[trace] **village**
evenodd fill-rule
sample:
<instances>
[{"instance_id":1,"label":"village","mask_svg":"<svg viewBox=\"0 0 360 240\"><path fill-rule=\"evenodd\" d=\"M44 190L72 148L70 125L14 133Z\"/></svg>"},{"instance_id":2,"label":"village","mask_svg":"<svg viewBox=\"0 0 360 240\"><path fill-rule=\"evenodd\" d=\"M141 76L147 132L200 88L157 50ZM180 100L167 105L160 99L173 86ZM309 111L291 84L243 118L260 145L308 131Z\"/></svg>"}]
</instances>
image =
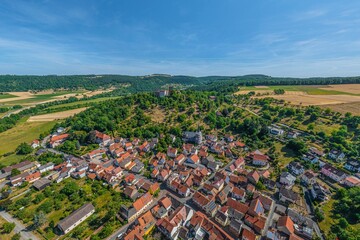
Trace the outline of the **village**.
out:
<instances>
[{"instance_id":1,"label":"village","mask_svg":"<svg viewBox=\"0 0 360 240\"><path fill-rule=\"evenodd\" d=\"M314 210L313 201L322 202L327 201L332 190L339 186L351 187L360 185L359 175L360 169L360 161L347 158L342 152L333 150L326 154L312 146L300 161L292 160L275 180L271 165L272 159L259 150L252 151L239 139L231 135L218 136L214 135L203 135L201 131L183 133L183 145L181 149L169 146L166 152L154 152L160 138L146 139L136 139L113 138L96 130L94 134L98 148L80 157L76 157L60 152L56 148L67 140L69 135L64 128L58 128L56 132L41 141L35 139L31 144L32 148L37 149L36 155L41 155L48 151L63 155L63 162L56 165L52 161L42 165L36 162L26 161L3 168L0 175L1 186L7 184L15 188L26 182L31 184L36 190L41 191L51 184L57 184L68 178L79 179L86 178L96 181L100 181L114 189L118 189L132 204L122 206L117 214L118 220L122 222L122 227L112 234L108 239L143 239L148 235L161 234L168 239L240 239L244 240L263 239L324 239L317 223L314 219ZM90 201L56 224L60 234L68 234L96 211ZM270 126L268 134L275 138L280 138L284 141L301 137L301 133ZM318 164L319 170L305 170L302 162ZM332 165L342 161L346 169L354 174L350 175ZM177 137L171 136L173 142Z\"/></svg>"}]
</instances>

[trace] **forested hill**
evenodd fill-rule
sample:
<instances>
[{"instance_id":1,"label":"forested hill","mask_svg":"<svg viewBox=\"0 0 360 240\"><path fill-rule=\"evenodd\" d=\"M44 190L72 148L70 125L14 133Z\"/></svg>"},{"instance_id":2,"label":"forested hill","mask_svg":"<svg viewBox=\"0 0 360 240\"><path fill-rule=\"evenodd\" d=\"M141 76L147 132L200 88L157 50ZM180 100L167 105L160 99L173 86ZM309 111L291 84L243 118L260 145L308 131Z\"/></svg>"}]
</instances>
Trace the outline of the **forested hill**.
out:
<instances>
[{"instance_id":1,"label":"forested hill","mask_svg":"<svg viewBox=\"0 0 360 240\"><path fill-rule=\"evenodd\" d=\"M160 74L152 74L154 75L142 76L112 75L74 75L62 76L52 75L42 76L24 75L20 76L14 75L0 75L0 92L39 90L52 89L77 89L81 88L91 90L102 88L111 88L109 87L119 88L128 93L146 91L152 91L168 85L174 85L181 88L186 87L192 87L199 90L216 90L220 88L224 89L244 85L306 85L313 84L318 85L329 84L352 83L360 83L360 77L340 77L318 78L286 78L272 77L264 75L228 76L210 76L204 77L182 76L175 76Z\"/></svg>"}]
</instances>

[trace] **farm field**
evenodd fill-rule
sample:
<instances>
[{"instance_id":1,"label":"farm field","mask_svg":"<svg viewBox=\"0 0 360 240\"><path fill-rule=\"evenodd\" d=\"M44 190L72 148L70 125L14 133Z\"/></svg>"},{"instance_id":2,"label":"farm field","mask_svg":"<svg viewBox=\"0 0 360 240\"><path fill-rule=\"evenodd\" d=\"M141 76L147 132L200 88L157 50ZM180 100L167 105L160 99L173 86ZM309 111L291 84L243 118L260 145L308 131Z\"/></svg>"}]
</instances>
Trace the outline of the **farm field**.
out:
<instances>
[{"instance_id":1,"label":"farm field","mask_svg":"<svg viewBox=\"0 0 360 240\"><path fill-rule=\"evenodd\" d=\"M339 112L344 114L348 112L350 112L355 115L360 115L360 102L355 102L351 103L348 103L336 104L322 105L321 107L325 108L329 108L333 110L334 111Z\"/></svg>"},{"instance_id":2,"label":"farm field","mask_svg":"<svg viewBox=\"0 0 360 240\"><path fill-rule=\"evenodd\" d=\"M17 97L15 95L4 93L6 94L0 94L0 99L5 99Z\"/></svg>"},{"instance_id":3,"label":"farm field","mask_svg":"<svg viewBox=\"0 0 360 240\"><path fill-rule=\"evenodd\" d=\"M86 107L82 108L81 108L64 111L47 114L32 116L26 121L28 122L47 122L66 118L74 115L87 109Z\"/></svg>"},{"instance_id":4,"label":"farm field","mask_svg":"<svg viewBox=\"0 0 360 240\"><path fill-rule=\"evenodd\" d=\"M341 84L337 85L291 85L269 86L252 86L240 87L239 91L235 94L246 94L251 91L255 91L255 93L273 93L273 90L278 89L283 89L287 92L302 92L306 94L313 95L337 95L341 94L350 95L360 95L360 84Z\"/></svg>"},{"instance_id":5,"label":"farm field","mask_svg":"<svg viewBox=\"0 0 360 240\"><path fill-rule=\"evenodd\" d=\"M91 97L108 91L109 90L85 91L81 90L69 91L59 91L55 92L51 90L47 91L44 91L36 93L26 92L12 92L2 96L10 95L15 97L10 97L4 98L0 97L0 103L6 105L6 106L21 105L27 106L59 100L62 100L71 97L83 98L84 96Z\"/></svg>"},{"instance_id":6,"label":"farm field","mask_svg":"<svg viewBox=\"0 0 360 240\"><path fill-rule=\"evenodd\" d=\"M56 121L48 122L28 122L24 119L19 123L15 127L4 132L0 133L0 155L2 155L9 152L13 152L17 147L20 143L25 142L29 143L33 140L38 138L40 133L42 133L51 130L56 123ZM20 160L22 156L11 155L9 156L0 158L0 163L7 165L16 162Z\"/></svg>"},{"instance_id":7,"label":"farm field","mask_svg":"<svg viewBox=\"0 0 360 240\"><path fill-rule=\"evenodd\" d=\"M85 100L78 102L74 102L62 104L48 107L48 109L56 109L66 107L70 107L78 105L85 105L91 103L96 103L108 100L119 98L120 97L106 97L104 98L99 98L87 100Z\"/></svg>"},{"instance_id":8,"label":"farm field","mask_svg":"<svg viewBox=\"0 0 360 240\"><path fill-rule=\"evenodd\" d=\"M338 85L316 85L300 86L296 85L282 86L257 86L241 87L239 91L234 94L246 94L250 92L255 92L256 96L253 98L260 98L271 97L277 99L286 101L296 105L308 106L313 105L319 106L343 113L350 112L359 116L360 113L360 84L340 84ZM286 93L279 95L273 94L275 89L284 89Z\"/></svg>"}]
</instances>

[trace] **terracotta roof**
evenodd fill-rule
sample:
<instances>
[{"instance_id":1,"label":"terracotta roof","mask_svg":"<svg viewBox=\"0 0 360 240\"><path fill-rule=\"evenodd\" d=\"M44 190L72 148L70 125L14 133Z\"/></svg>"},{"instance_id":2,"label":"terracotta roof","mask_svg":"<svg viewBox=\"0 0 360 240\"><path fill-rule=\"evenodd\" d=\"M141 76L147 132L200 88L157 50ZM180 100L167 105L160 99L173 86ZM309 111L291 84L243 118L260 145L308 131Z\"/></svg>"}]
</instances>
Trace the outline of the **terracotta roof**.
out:
<instances>
[{"instance_id":1,"label":"terracotta roof","mask_svg":"<svg viewBox=\"0 0 360 240\"><path fill-rule=\"evenodd\" d=\"M170 198L166 197L163 197L163 198L159 200L159 204L160 204L165 208L167 209L172 206L172 202L171 202Z\"/></svg>"},{"instance_id":2,"label":"terracotta roof","mask_svg":"<svg viewBox=\"0 0 360 240\"><path fill-rule=\"evenodd\" d=\"M226 205L227 206L228 206L243 214L247 213L249 209L250 208L246 205L231 198L228 198Z\"/></svg>"},{"instance_id":3,"label":"terracotta roof","mask_svg":"<svg viewBox=\"0 0 360 240\"><path fill-rule=\"evenodd\" d=\"M70 134L63 134L59 135L51 137L51 141L52 143L58 141L65 139L70 136L68 135Z\"/></svg>"},{"instance_id":4,"label":"terracotta roof","mask_svg":"<svg viewBox=\"0 0 360 240\"><path fill-rule=\"evenodd\" d=\"M278 219L277 226L280 227L285 227L290 233L294 233L294 224L290 217L288 216L282 216Z\"/></svg>"},{"instance_id":5,"label":"terracotta roof","mask_svg":"<svg viewBox=\"0 0 360 240\"><path fill-rule=\"evenodd\" d=\"M256 234L253 232L245 228L243 228L242 237L243 240L256 240Z\"/></svg>"},{"instance_id":6,"label":"terracotta roof","mask_svg":"<svg viewBox=\"0 0 360 240\"><path fill-rule=\"evenodd\" d=\"M141 210L144 206L150 202L151 202L152 198L152 196L148 193L146 193L138 199L133 203L133 206L137 212Z\"/></svg>"}]
</instances>

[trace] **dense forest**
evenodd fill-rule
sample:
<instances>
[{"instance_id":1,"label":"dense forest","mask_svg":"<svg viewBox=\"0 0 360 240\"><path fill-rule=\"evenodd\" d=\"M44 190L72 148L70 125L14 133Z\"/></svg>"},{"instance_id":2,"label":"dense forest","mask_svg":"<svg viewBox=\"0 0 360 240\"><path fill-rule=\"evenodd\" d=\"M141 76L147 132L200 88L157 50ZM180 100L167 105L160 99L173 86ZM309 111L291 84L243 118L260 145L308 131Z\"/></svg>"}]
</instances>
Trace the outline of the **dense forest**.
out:
<instances>
[{"instance_id":1,"label":"dense forest","mask_svg":"<svg viewBox=\"0 0 360 240\"><path fill-rule=\"evenodd\" d=\"M216 90L220 87L223 92L227 92L232 90L239 86L266 85L308 85L313 84L317 85L332 84L355 83L360 83L360 77L339 77L317 78L285 78L262 75L228 76L210 76L204 77L182 76L175 76L160 74L152 74L154 75L142 76L112 75L75 75L61 76L53 75L41 76L25 75L21 76L13 75L0 75L0 92L23 91L27 91L31 90L38 91L48 89L82 89L93 90L103 88L108 88L113 87L118 89L115 93L119 94L140 92L147 91L153 91L168 85L174 85L183 88L191 87L197 90Z\"/></svg>"}]
</instances>

